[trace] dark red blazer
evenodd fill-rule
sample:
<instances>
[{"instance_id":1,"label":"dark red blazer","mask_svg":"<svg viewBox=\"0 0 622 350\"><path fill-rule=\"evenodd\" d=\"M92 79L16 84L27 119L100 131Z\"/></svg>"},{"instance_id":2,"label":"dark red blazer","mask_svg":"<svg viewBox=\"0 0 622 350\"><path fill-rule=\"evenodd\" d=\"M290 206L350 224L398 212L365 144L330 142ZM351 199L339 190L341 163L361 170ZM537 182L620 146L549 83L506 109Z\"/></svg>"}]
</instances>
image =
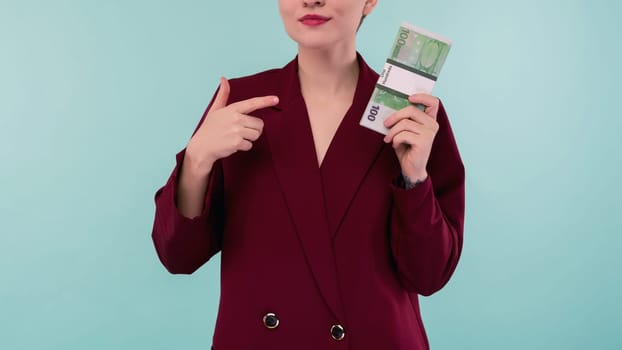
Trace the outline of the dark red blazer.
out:
<instances>
[{"instance_id":1,"label":"dark red blazer","mask_svg":"<svg viewBox=\"0 0 622 350\"><path fill-rule=\"evenodd\" d=\"M176 154L177 163L167 183L154 194L156 207L152 236L159 259L171 274L191 274L217 253L221 252L221 287L219 308L212 345L215 350L271 349L276 350L365 349L428 349L429 345L420 314L418 295L429 296L447 284L456 267L462 249L464 209L464 168L442 103L438 116L440 127L435 139L428 165L429 178L410 191L399 187L400 167L392 146L383 142L383 135L360 126L359 122L378 77L358 53L360 73L352 105L338 128L321 166L318 166L309 120L299 84L297 58L281 68L231 80L230 103L252 97L273 94L281 98L277 106L256 111L253 115L264 120L264 132L250 151L236 153L215 163L210 177L204 209L201 215L191 219L181 215L175 204L176 183L186 149Z\"/></svg>"}]
</instances>

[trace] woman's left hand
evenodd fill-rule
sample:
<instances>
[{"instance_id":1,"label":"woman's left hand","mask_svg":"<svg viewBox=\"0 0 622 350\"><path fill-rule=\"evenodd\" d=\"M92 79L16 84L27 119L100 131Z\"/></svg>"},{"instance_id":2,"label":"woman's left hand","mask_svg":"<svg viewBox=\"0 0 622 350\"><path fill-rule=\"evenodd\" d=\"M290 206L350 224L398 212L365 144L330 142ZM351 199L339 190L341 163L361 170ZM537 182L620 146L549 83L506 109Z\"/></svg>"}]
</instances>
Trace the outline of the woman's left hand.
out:
<instances>
[{"instance_id":1,"label":"woman's left hand","mask_svg":"<svg viewBox=\"0 0 622 350\"><path fill-rule=\"evenodd\" d=\"M428 176L426 166L431 152L432 144L439 127L439 125L436 120L439 108L439 99L431 95L422 93L420 93L409 96L409 101L413 103L425 105L425 111L421 111L413 105L408 106L396 112L384 121L384 126L390 129L384 140L387 143L391 142L401 166L402 173L412 181L424 181Z\"/></svg>"}]
</instances>

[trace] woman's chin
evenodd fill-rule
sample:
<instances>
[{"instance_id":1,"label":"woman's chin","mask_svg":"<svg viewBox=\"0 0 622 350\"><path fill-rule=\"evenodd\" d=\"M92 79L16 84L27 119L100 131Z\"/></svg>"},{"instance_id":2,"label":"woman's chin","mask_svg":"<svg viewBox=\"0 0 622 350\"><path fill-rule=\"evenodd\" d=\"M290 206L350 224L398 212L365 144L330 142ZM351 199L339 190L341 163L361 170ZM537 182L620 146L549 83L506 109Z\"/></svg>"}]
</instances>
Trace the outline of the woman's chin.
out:
<instances>
[{"instance_id":1,"label":"woman's chin","mask_svg":"<svg viewBox=\"0 0 622 350\"><path fill-rule=\"evenodd\" d=\"M317 50L324 50L333 48L335 46L335 42L326 40L326 38L306 38L303 40L299 40L293 39L298 45L298 49Z\"/></svg>"}]
</instances>

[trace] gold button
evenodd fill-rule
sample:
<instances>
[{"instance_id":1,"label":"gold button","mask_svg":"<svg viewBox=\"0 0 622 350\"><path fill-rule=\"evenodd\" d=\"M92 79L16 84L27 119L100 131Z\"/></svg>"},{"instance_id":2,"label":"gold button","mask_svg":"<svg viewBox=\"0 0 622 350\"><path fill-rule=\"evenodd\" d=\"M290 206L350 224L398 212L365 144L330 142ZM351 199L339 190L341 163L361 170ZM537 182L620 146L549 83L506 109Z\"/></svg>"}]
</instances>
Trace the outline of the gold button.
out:
<instances>
[{"instance_id":1,"label":"gold button","mask_svg":"<svg viewBox=\"0 0 622 350\"><path fill-rule=\"evenodd\" d=\"M279 319L277 317L274 313L267 313L263 318L263 322L266 328L270 329L274 329L278 327L279 323Z\"/></svg>"},{"instance_id":2,"label":"gold button","mask_svg":"<svg viewBox=\"0 0 622 350\"><path fill-rule=\"evenodd\" d=\"M345 337L345 332L344 327L338 324L332 326L330 332L331 330L331 335L333 338L334 339L339 341L344 339Z\"/></svg>"}]
</instances>

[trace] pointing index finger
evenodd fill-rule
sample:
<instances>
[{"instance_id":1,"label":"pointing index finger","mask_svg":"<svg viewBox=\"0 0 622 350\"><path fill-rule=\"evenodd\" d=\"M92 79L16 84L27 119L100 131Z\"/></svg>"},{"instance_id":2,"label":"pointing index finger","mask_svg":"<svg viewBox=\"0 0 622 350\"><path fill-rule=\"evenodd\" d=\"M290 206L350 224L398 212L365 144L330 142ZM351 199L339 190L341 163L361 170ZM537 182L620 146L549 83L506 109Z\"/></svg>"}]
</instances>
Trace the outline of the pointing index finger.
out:
<instances>
[{"instance_id":1,"label":"pointing index finger","mask_svg":"<svg viewBox=\"0 0 622 350\"><path fill-rule=\"evenodd\" d=\"M279 100L277 96L265 96L261 97L257 97L244 100L234 103L228 106L238 113L247 114L256 110L276 105Z\"/></svg>"}]
</instances>

